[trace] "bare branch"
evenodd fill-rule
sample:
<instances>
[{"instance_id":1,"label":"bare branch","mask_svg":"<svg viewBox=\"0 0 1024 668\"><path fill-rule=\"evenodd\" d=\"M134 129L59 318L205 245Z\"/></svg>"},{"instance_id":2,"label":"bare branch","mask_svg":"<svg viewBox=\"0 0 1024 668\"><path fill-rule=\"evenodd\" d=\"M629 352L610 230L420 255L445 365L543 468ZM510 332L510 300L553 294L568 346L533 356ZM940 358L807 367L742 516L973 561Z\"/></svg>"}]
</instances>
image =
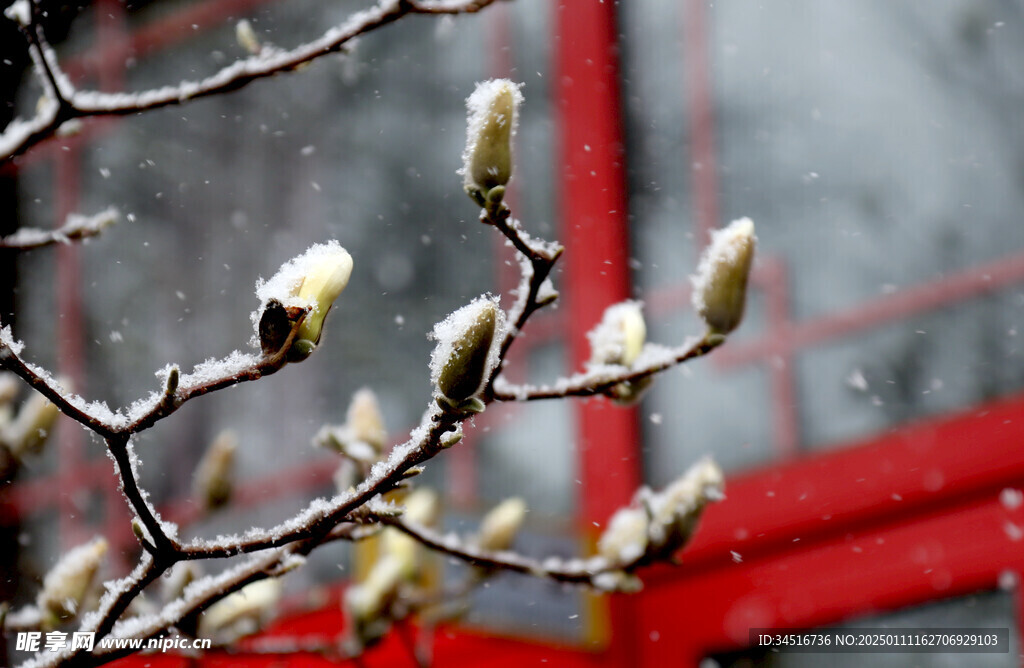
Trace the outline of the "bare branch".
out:
<instances>
[{"instance_id":1,"label":"bare branch","mask_svg":"<svg viewBox=\"0 0 1024 668\"><path fill-rule=\"evenodd\" d=\"M442 436L467 416L444 411L433 405L407 442L395 447L396 451L404 454L391 460L387 465L375 467L374 471L355 491L336 497L329 502L319 498L293 518L271 529L245 539L228 539L215 542L200 542L182 547L180 553L183 559L228 558L238 554L256 552L307 540L318 543L326 540L337 525L349 519L351 514L379 495L383 495L403 482L405 471L432 458L443 449Z\"/></svg>"},{"instance_id":2,"label":"bare branch","mask_svg":"<svg viewBox=\"0 0 1024 668\"><path fill-rule=\"evenodd\" d=\"M443 536L429 528L408 523L399 517L380 517L379 522L395 528L412 537L423 545L433 550L461 560L472 566L487 569L513 572L543 577L559 582L592 586L607 589L608 582L615 580L613 573L629 572L640 562L624 565L613 564L602 557L594 557L587 560L576 559L567 561L556 558L549 558L542 561L523 556L513 552L491 552L479 549L455 538ZM603 583L601 575L607 575Z\"/></svg>"},{"instance_id":3,"label":"bare branch","mask_svg":"<svg viewBox=\"0 0 1024 668\"><path fill-rule=\"evenodd\" d=\"M22 250L33 249L56 244L68 244L74 241L83 240L100 235L108 227L116 222L119 214L115 208L109 208L91 216L85 216L78 214L70 214L62 227L52 230L46 230L35 228L21 228L14 233L5 237L0 237L0 248L8 248Z\"/></svg>"},{"instance_id":4,"label":"bare branch","mask_svg":"<svg viewBox=\"0 0 1024 668\"><path fill-rule=\"evenodd\" d=\"M101 116L123 116L183 103L240 89L253 81L292 71L325 55L342 52L352 39L390 24L410 14L454 14L477 13L496 0L468 0L461 2L428 3L405 0L382 0L377 6L354 14L343 23L329 30L317 39L287 51L271 50L234 63L203 79L136 93L107 93L96 91L77 91L63 80L55 58L51 58L37 30L28 30L30 39L34 39L33 52L37 70L52 82L56 104L40 113L30 121L14 121L0 136L0 163L22 154L35 145L54 134L61 124L70 119Z\"/></svg>"},{"instance_id":5,"label":"bare branch","mask_svg":"<svg viewBox=\"0 0 1024 668\"><path fill-rule=\"evenodd\" d=\"M705 355L724 343L725 338L718 335L708 335L689 344L673 349L666 349L656 346L647 346L655 352L649 354L651 360L645 363L643 354L633 368L614 366L576 375L552 386L512 385L500 378L496 380L493 398L499 401L526 401L572 397L585 397L603 394L620 383L639 381L691 360Z\"/></svg>"}]
</instances>

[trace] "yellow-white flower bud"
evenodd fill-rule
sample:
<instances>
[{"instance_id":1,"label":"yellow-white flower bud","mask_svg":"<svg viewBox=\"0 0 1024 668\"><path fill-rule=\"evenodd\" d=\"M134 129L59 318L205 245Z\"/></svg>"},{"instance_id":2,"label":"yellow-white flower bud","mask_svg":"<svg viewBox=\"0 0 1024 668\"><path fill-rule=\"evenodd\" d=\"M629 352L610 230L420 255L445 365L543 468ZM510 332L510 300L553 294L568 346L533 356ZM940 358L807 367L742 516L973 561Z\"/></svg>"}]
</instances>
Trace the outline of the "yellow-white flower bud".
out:
<instances>
[{"instance_id":1,"label":"yellow-white flower bud","mask_svg":"<svg viewBox=\"0 0 1024 668\"><path fill-rule=\"evenodd\" d=\"M703 253L696 274L691 278L693 285L692 302L695 309L708 326L710 332L725 335L733 331L741 322L745 310L746 289L756 246L756 239L753 223L748 217L732 222L728 228L713 232L712 241Z\"/></svg>"},{"instance_id":2,"label":"yellow-white flower bud","mask_svg":"<svg viewBox=\"0 0 1024 668\"><path fill-rule=\"evenodd\" d=\"M253 314L253 321L257 328L258 343L266 354L279 351L296 316L295 309L307 309L308 313L300 326L288 357L289 361L302 361L314 350L321 337L324 319L335 301L347 285L353 266L352 257L335 240L324 244L315 244L304 253L283 265L269 281L258 283L256 292L262 303L261 308Z\"/></svg>"},{"instance_id":3,"label":"yellow-white flower bud","mask_svg":"<svg viewBox=\"0 0 1024 668\"><path fill-rule=\"evenodd\" d=\"M390 555L384 555L375 562L365 580L348 588L345 592L343 600L343 607L348 616L352 631L359 645L364 645L378 638L386 632L388 624L385 614L397 595L398 590L404 579L403 566L398 558Z\"/></svg>"},{"instance_id":4,"label":"yellow-white flower bud","mask_svg":"<svg viewBox=\"0 0 1024 668\"><path fill-rule=\"evenodd\" d=\"M494 551L508 550L512 545L516 535L522 526L527 510L526 502L517 496L504 501L490 511L483 519L475 543L482 549Z\"/></svg>"},{"instance_id":5,"label":"yellow-white flower bud","mask_svg":"<svg viewBox=\"0 0 1024 668\"><path fill-rule=\"evenodd\" d=\"M599 324L588 333L591 350L591 357L588 363L591 368L605 365L632 366L642 352L646 338L646 326L642 311L642 303L635 301L626 301L607 307ZM617 403L627 405L638 402L652 382L651 376L639 380L620 383L608 389L604 394Z\"/></svg>"},{"instance_id":6,"label":"yellow-white flower bud","mask_svg":"<svg viewBox=\"0 0 1024 668\"><path fill-rule=\"evenodd\" d=\"M523 98L518 85L507 79L498 79L480 83L467 100L468 116L467 144L463 156L463 166L459 172L463 175L466 190L481 204L491 189L508 183L513 171L512 140L516 132L518 107Z\"/></svg>"},{"instance_id":7,"label":"yellow-white flower bud","mask_svg":"<svg viewBox=\"0 0 1024 668\"><path fill-rule=\"evenodd\" d=\"M246 19L241 19L236 25L236 40L240 46L252 55L258 55L262 49L262 46L250 22Z\"/></svg>"},{"instance_id":8,"label":"yellow-white flower bud","mask_svg":"<svg viewBox=\"0 0 1024 668\"><path fill-rule=\"evenodd\" d=\"M19 387L19 378L13 373L4 371L0 373L0 405L4 405L13 402L17 395Z\"/></svg>"},{"instance_id":9,"label":"yellow-white flower bud","mask_svg":"<svg viewBox=\"0 0 1024 668\"><path fill-rule=\"evenodd\" d=\"M166 574L161 583L161 596L165 602L170 602L182 596L187 586L202 576L201 568L195 560L180 561Z\"/></svg>"},{"instance_id":10,"label":"yellow-white flower bud","mask_svg":"<svg viewBox=\"0 0 1024 668\"><path fill-rule=\"evenodd\" d=\"M19 410L16 417L7 429L4 438L14 456L20 459L29 454L37 454L41 451L54 427L59 412L58 408L41 394L33 392Z\"/></svg>"},{"instance_id":11,"label":"yellow-white flower bud","mask_svg":"<svg viewBox=\"0 0 1024 668\"><path fill-rule=\"evenodd\" d=\"M393 528L387 528L381 533L380 544L381 554L393 557L401 567L401 572L406 579L414 579L419 571L420 561L419 557L420 551L419 544L411 537ZM437 493L428 488L418 488L403 501L404 509L402 517L404 521L426 527L434 526L438 522L440 515L440 501Z\"/></svg>"},{"instance_id":12,"label":"yellow-white flower bud","mask_svg":"<svg viewBox=\"0 0 1024 668\"><path fill-rule=\"evenodd\" d=\"M76 616L102 564L103 559L108 549L108 543L102 538L97 538L87 543L79 546L66 553L44 577L43 587L37 598L37 606L45 613L53 616L60 620Z\"/></svg>"},{"instance_id":13,"label":"yellow-white flower bud","mask_svg":"<svg viewBox=\"0 0 1024 668\"><path fill-rule=\"evenodd\" d=\"M496 333L504 329L504 313L499 307L496 298L485 296L477 299L448 316L446 320L434 326L433 337L439 342L432 354L431 366L433 379L444 398L454 405L464 402L474 397L480 390L486 378L497 362L496 346L492 346Z\"/></svg>"},{"instance_id":14,"label":"yellow-white flower bud","mask_svg":"<svg viewBox=\"0 0 1024 668\"><path fill-rule=\"evenodd\" d=\"M310 265L307 273L298 291L298 298L314 308L299 327L298 338L310 341L315 345L319 342L322 331L323 322L333 303L346 287L350 277L353 264L351 257L344 249L338 247L335 251L323 255Z\"/></svg>"},{"instance_id":15,"label":"yellow-white flower bud","mask_svg":"<svg viewBox=\"0 0 1024 668\"><path fill-rule=\"evenodd\" d=\"M233 489L233 468L238 442L237 435L231 430L224 430L211 442L199 463L194 474L194 494L206 510L213 510L221 507L229 502Z\"/></svg>"},{"instance_id":16,"label":"yellow-white flower bud","mask_svg":"<svg viewBox=\"0 0 1024 668\"><path fill-rule=\"evenodd\" d=\"M591 364L613 364L629 366L639 357L646 339L646 327L642 311L642 304L635 301L626 301L607 307L601 321L588 335L591 347Z\"/></svg>"},{"instance_id":17,"label":"yellow-white flower bud","mask_svg":"<svg viewBox=\"0 0 1024 668\"><path fill-rule=\"evenodd\" d=\"M716 463L709 458L704 458L695 464L683 475L659 493L649 497L649 505L652 516L650 535L652 543L662 552L673 552L687 543L707 503L724 499L724 475Z\"/></svg>"},{"instance_id":18,"label":"yellow-white flower bud","mask_svg":"<svg viewBox=\"0 0 1024 668\"><path fill-rule=\"evenodd\" d=\"M256 632L273 612L277 606L283 592L283 583L276 577L253 582L213 604L203 613L199 623L197 637L216 637L228 641Z\"/></svg>"},{"instance_id":19,"label":"yellow-white flower bud","mask_svg":"<svg viewBox=\"0 0 1024 668\"><path fill-rule=\"evenodd\" d=\"M368 444L372 447L378 455L383 452L386 442L386 433L382 416L377 398L374 392L368 388L361 388L354 394L347 410L347 416L346 423L353 438Z\"/></svg>"},{"instance_id":20,"label":"yellow-white flower bud","mask_svg":"<svg viewBox=\"0 0 1024 668\"><path fill-rule=\"evenodd\" d=\"M634 561L642 556L646 552L648 541L648 519L646 511L641 508L625 507L618 510L611 518L607 527L600 537L598 544L598 553L610 562L617 564L626 564Z\"/></svg>"}]
</instances>

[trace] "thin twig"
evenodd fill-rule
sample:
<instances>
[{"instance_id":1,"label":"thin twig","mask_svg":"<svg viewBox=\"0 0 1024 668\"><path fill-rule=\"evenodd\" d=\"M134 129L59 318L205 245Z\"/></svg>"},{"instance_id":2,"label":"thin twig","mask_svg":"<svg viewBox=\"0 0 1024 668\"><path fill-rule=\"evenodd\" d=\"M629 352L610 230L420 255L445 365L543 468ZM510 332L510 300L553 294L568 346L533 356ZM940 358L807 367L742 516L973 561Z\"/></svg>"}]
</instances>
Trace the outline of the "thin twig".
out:
<instances>
[{"instance_id":1,"label":"thin twig","mask_svg":"<svg viewBox=\"0 0 1024 668\"><path fill-rule=\"evenodd\" d=\"M494 399L500 401L527 401L573 397L585 397L603 394L620 383L639 381L691 360L705 355L724 343L725 338L720 336L705 336L694 343L674 350L659 361L636 368L623 368L623 372L616 374L601 373L591 374L580 374L569 382L551 387L542 387L527 385L514 385L504 382L502 378L497 379L493 393Z\"/></svg>"},{"instance_id":2,"label":"thin twig","mask_svg":"<svg viewBox=\"0 0 1024 668\"><path fill-rule=\"evenodd\" d=\"M573 560L568 562L558 559L538 560L512 552L493 552L479 549L459 541L453 541L426 527L408 523L400 518L390 517L381 517L380 522L403 532L433 550L458 559L476 567L545 577L558 582L595 586L594 579L602 574L632 570L636 565L615 565L600 557L585 560Z\"/></svg>"},{"instance_id":3,"label":"thin twig","mask_svg":"<svg viewBox=\"0 0 1024 668\"><path fill-rule=\"evenodd\" d=\"M53 72L56 60L50 60L40 32L35 28L28 29L29 38L34 39L33 48L38 49L42 63L36 65L54 82L57 107L46 114L40 113L32 120L12 123L0 136L0 163L22 154L35 145L53 135L62 123L74 118L128 115L174 105L237 90L254 81L294 70L321 57L343 51L348 43L355 38L392 23L410 14L454 14L477 13L496 0L469 0L462 2L429 3L404 0L381 1L376 7L354 14L344 23L327 31L319 38L288 51L272 51L232 63L207 78L132 94L74 90L68 83L65 91L60 90L61 78Z\"/></svg>"},{"instance_id":4,"label":"thin twig","mask_svg":"<svg viewBox=\"0 0 1024 668\"><path fill-rule=\"evenodd\" d=\"M117 211L111 207L93 216L84 216L77 214L70 214L63 226L57 229L48 230L35 228L22 228L10 235L0 238L0 248L6 248L22 250L34 249L57 244L67 244L73 241L83 240L97 236L117 220Z\"/></svg>"},{"instance_id":5,"label":"thin twig","mask_svg":"<svg viewBox=\"0 0 1024 668\"><path fill-rule=\"evenodd\" d=\"M353 492L334 500L328 510L319 510L322 503L318 501L288 521L272 529L262 532L262 536L241 540L230 540L215 542L206 542L181 547L181 554L183 559L227 558L242 553L251 553L287 545L298 541L309 540L322 543L336 526L346 520L351 513L376 497L388 492L404 480L405 471L436 456L442 449L440 442L442 435L464 417L451 414L435 408L425 416L422 426L428 426L420 440L411 439L396 449L407 450L405 455L381 469L366 480Z\"/></svg>"}]
</instances>

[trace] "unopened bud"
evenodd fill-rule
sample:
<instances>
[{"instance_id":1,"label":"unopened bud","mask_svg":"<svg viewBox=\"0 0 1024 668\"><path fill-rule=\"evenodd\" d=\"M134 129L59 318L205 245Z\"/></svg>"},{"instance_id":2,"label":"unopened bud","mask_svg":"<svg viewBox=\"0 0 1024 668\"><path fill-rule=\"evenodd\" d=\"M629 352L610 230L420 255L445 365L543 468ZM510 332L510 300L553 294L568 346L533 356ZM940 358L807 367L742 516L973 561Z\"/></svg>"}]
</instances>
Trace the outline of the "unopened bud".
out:
<instances>
[{"instance_id":1,"label":"unopened bud","mask_svg":"<svg viewBox=\"0 0 1024 668\"><path fill-rule=\"evenodd\" d=\"M314 244L305 253L284 264L268 282L258 282L256 292L262 303L261 309L252 315L260 345L265 353L276 352L284 341L282 329L297 319L303 311L308 311L299 328L288 357L289 361L302 361L313 351L320 340L324 320L332 305L347 285L353 266L350 254L334 240L324 244Z\"/></svg>"},{"instance_id":2,"label":"unopened bud","mask_svg":"<svg viewBox=\"0 0 1024 668\"><path fill-rule=\"evenodd\" d=\"M648 501L652 517L649 535L653 545L662 555L674 552L687 543L695 528L703 511L707 504L724 498L724 477L720 468L709 458L704 458L695 464L683 475L659 493L652 495Z\"/></svg>"},{"instance_id":3,"label":"unopened bud","mask_svg":"<svg viewBox=\"0 0 1024 668\"><path fill-rule=\"evenodd\" d=\"M195 560L180 561L169 571L162 581L161 586L161 592L164 602L170 602L182 596L187 586L202 577L202 569Z\"/></svg>"},{"instance_id":4,"label":"unopened bud","mask_svg":"<svg viewBox=\"0 0 1024 668\"><path fill-rule=\"evenodd\" d=\"M383 419L377 398L374 392L368 388L361 388L353 396L348 408L346 422L351 434L355 439L368 444L379 454L383 452L386 442L386 434Z\"/></svg>"},{"instance_id":5,"label":"unopened bud","mask_svg":"<svg viewBox=\"0 0 1024 668\"><path fill-rule=\"evenodd\" d=\"M601 321L588 335L591 348L590 366L611 365L631 366L639 357L644 347L646 336L646 326L642 311L642 303L634 301L626 301L607 307ZM621 405L630 405L638 402L652 382L651 376L637 380L620 383L608 389L604 394Z\"/></svg>"},{"instance_id":6,"label":"unopened bud","mask_svg":"<svg viewBox=\"0 0 1024 668\"><path fill-rule=\"evenodd\" d=\"M616 564L627 564L637 560L646 552L648 541L648 519L646 511L642 508L625 507L618 510L610 519L607 527L600 537L598 544L598 553L609 561Z\"/></svg>"},{"instance_id":7,"label":"unopened bud","mask_svg":"<svg viewBox=\"0 0 1024 668\"><path fill-rule=\"evenodd\" d=\"M37 598L37 605L43 611L61 620L76 616L99 570L108 548L107 542L102 538L96 538L88 543L78 546L65 554L44 578L43 587Z\"/></svg>"},{"instance_id":8,"label":"unopened bud","mask_svg":"<svg viewBox=\"0 0 1024 668\"><path fill-rule=\"evenodd\" d=\"M610 364L629 366L639 357L646 339L646 327L642 312L642 304L635 301L625 301L608 307L604 312L601 322L588 333L591 350L590 363L599 365Z\"/></svg>"},{"instance_id":9,"label":"unopened bud","mask_svg":"<svg viewBox=\"0 0 1024 668\"><path fill-rule=\"evenodd\" d=\"M237 435L232 430L225 430L220 433L208 447L195 471L194 480L194 494L206 510L213 510L228 504L233 491L233 468L235 455L238 445Z\"/></svg>"},{"instance_id":10,"label":"unopened bud","mask_svg":"<svg viewBox=\"0 0 1024 668\"><path fill-rule=\"evenodd\" d=\"M460 425L460 427L453 431L444 432L440 437L439 441L441 448L449 448L455 445L461 441L464 435Z\"/></svg>"},{"instance_id":11,"label":"unopened bud","mask_svg":"<svg viewBox=\"0 0 1024 668\"><path fill-rule=\"evenodd\" d=\"M741 322L745 310L746 289L756 246L753 222L748 217L732 222L726 229L713 232L712 241L703 253L696 274L691 279L693 286L692 301L694 308L707 324L711 333L726 335L733 331Z\"/></svg>"},{"instance_id":12,"label":"unopened bud","mask_svg":"<svg viewBox=\"0 0 1024 668\"><path fill-rule=\"evenodd\" d=\"M180 368L176 365L172 365L167 369L167 373L165 381L165 394L172 397L176 392L179 385L180 377Z\"/></svg>"},{"instance_id":13,"label":"unopened bud","mask_svg":"<svg viewBox=\"0 0 1024 668\"><path fill-rule=\"evenodd\" d=\"M630 406L639 402L642 398L653 382L653 376L647 376L636 380L626 381L617 384L610 388L605 392L605 396L609 397L615 403L622 406Z\"/></svg>"},{"instance_id":14,"label":"unopened bud","mask_svg":"<svg viewBox=\"0 0 1024 668\"><path fill-rule=\"evenodd\" d=\"M359 646L363 646L381 637L388 629L388 622L385 614L397 595L398 589L404 579L403 567L398 559L390 555L385 555L375 562L365 580L348 588L344 593L343 606L349 618L353 635Z\"/></svg>"},{"instance_id":15,"label":"unopened bud","mask_svg":"<svg viewBox=\"0 0 1024 668\"><path fill-rule=\"evenodd\" d=\"M453 405L465 402L478 393L487 377L497 362L497 352L492 345L496 332L504 329L504 314L499 307L496 298L483 296L456 311L434 327L433 336L438 342L432 354L431 367L435 382L443 397Z\"/></svg>"},{"instance_id":16,"label":"unopened bud","mask_svg":"<svg viewBox=\"0 0 1024 668\"><path fill-rule=\"evenodd\" d=\"M395 558L401 566L403 576L408 579L414 579L419 570L419 546L415 539L393 528L387 528L381 535L381 553ZM440 515L440 502L437 493L428 488L419 488L410 494L403 502L404 508L403 519L407 522L426 527L436 525Z\"/></svg>"},{"instance_id":17,"label":"unopened bud","mask_svg":"<svg viewBox=\"0 0 1024 668\"><path fill-rule=\"evenodd\" d=\"M240 46L252 55L258 55L262 49L262 46L250 22L246 19L241 19L236 25L236 40Z\"/></svg>"},{"instance_id":18,"label":"unopened bud","mask_svg":"<svg viewBox=\"0 0 1024 668\"><path fill-rule=\"evenodd\" d=\"M19 410L16 417L7 429L4 438L14 456L19 459L29 454L37 454L41 451L53 429L60 409L41 394L33 392Z\"/></svg>"},{"instance_id":19,"label":"unopened bud","mask_svg":"<svg viewBox=\"0 0 1024 668\"><path fill-rule=\"evenodd\" d=\"M277 578L267 578L247 585L210 606L203 614L199 624L198 637L216 637L226 640L233 640L257 631L275 610L282 595L283 583Z\"/></svg>"},{"instance_id":20,"label":"unopened bud","mask_svg":"<svg viewBox=\"0 0 1024 668\"><path fill-rule=\"evenodd\" d=\"M475 543L482 549L494 551L503 551L509 549L523 523L527 509L525 501L517 496L504 501L494 508L484 517Z\"/></svg>"},{"instance_id":21,"label":"unopened bud","mask_svg":"<svg viewBox=\"0 0 1024 668\"><path fill-rule=\"evenodd\" d=\"M507 184L512 175L513 163L511 143L516 131L518 106L523 100L519 85L505 78L480 83L467 100L468 116L467 144L463 156L463 166L460 171L463 176L466 191L482 206L493 188Z\"/></svg>"},{"instance_id":22,"label":"unopened bud","mask_svg":"<svg viewBox=\"0 0 1024 668\"><path fill-rule=\"evenodd\" d=\"M18 393L19 385L19 378L13 373L5 371L0 372L0 405L9 404L15 399Z\"/></svg>"}]
</instances>

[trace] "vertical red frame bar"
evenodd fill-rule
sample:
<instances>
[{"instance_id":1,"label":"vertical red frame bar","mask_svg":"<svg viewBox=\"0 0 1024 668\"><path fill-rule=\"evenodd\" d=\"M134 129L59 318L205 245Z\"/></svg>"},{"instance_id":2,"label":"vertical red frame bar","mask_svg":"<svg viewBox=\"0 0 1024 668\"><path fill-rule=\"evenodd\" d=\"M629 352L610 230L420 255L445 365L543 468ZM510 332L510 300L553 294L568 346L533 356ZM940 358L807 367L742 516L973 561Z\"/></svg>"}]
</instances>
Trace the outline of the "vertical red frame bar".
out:
<instances>
[{"instance_id":1,"label":"vertical red frame bar","mask_svg":"<svg viewBox=\"0 0 1024 668\"><path fill-rule=\"evenodd\" d=\"M586 333L599 321L606 306L630 297L629 252L624 140L619 81L618 42L615 3L589 0L562 0L557 4L555 24L555 95L558 105L559 168L561 237L566 244L565 277L570 358L573 368L579 369L590 354ZM639 455L640 436L636 409L624 409L600 399L574 403L580 483L576 518L587 535L594 535L594 526L603 525L618 506L627 503L642 479ZM610 636L606 659L610 665L629 665L635 653L635 603L624 597L612 597L609 610Z\"/></svg>"}]
</instances>

